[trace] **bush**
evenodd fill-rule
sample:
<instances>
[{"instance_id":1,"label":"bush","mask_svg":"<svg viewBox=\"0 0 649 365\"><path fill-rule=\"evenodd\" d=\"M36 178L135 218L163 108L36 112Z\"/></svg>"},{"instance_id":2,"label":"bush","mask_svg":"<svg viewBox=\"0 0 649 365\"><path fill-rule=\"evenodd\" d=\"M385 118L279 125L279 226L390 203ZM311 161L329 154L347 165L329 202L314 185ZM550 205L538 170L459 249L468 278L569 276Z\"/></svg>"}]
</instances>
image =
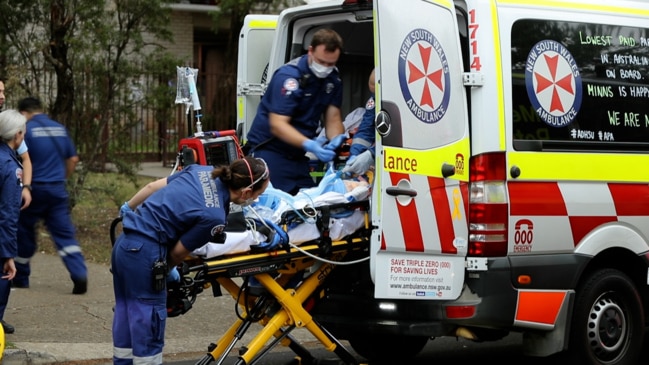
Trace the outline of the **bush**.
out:
<instances>
[{"instance_id":1,"label":"bush","mask_svg":"<svg viewBox=\"0 0 649 365\"><path fill-rule=\"evenodd\" d=\"M119 207L144 185L155 179L148 177L138 177L135 184L128 177L115 173L89 173L84 186L72 211L72 217L77 229L77 237L87 261L96 263L109 264L111 251L110 228L112 222L118 215ZM56 254L56 249L48 233L41 225L39 229L39 249L47 253Z\"/></svg>"}]
</instances>

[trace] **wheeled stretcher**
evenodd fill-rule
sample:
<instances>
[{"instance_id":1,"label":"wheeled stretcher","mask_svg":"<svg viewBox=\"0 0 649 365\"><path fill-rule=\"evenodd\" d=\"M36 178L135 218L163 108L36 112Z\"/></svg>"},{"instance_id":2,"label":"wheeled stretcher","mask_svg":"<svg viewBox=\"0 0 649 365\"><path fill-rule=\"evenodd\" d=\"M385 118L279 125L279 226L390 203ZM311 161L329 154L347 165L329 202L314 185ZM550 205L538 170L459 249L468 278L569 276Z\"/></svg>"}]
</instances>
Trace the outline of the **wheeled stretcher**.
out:
<instances>
[{"instance_id":1,"label":"wheeled stretcher","mask_svg":"<svg viewBox=\"0 0 649 365\"><path fill-rule=\"evenodd\" d=\"M368 259L369 237L369 201L359 201L315 208L317 212L317 224L321 234L318 239L270 252L249 252L244 254L228 255L207 259L190 257L183 264L181 281L178 285L170 284L168 290L168 312L170 317L182 314L189 310L197 295L211 286L215 296L222 295L221 289L225 289L238 303L237 319L221 337L196 364L222 363L253 323L258 323L263 326L246 345L240 349L236 364L254 364L278 344L288 347L296 353L297 364L314 364L318 361L290 334L294 328L306 328L325 349L335 353L344 364L361 364L358 360L330 333L313 319L308 310L323 299L327 278L338 265L354 264ZM329 240L327 223L331 214L341 210L359 210L365 213L365 226L341 240ZM280 223L285 226L303 219L293 212L285 212ZM252 276L256 282L254 286L250 284Z\"/></svg>"}]
</instances>

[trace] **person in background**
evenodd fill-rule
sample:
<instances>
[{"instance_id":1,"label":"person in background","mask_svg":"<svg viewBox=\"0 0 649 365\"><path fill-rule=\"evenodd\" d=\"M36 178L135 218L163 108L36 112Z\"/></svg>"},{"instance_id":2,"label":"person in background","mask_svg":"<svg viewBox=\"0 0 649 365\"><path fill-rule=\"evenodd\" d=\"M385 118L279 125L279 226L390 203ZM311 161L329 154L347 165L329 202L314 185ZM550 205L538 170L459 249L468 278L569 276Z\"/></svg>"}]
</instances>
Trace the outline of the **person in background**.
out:
<instances>
[{"instance_id":1,"label":"person in background","mask_svg":"<svg viewBox=\"0 0 649 365\"><path fill-rule=\"evenodd\" d=\"M22 204L21 209L24 209L30 205L32 199L31 194L31 182L32 168L27 146L24 140L16 151L20 157L23 168L23 177L22 200ZM0 79L0 111L2 111L6 100L6 93L4 81Z\"/></svg>"},{"instance_id":2,"label":"person in background","mask_svg":"<svg viewBox=\"0 0 649 365\"><path fill-rule=\"evenodd\" d=\"M115 365L148 364L162 364L166 315L166 281L180 281L180 276L176 267L194 250L208 242L223 242L230 203L247 205L262 194L269 184L270 172L263 160L249 156L234 161L230 165L217 167L191 164L179 172L148 184L138 192L119 209L122 220L122 233L117 239L113 248L111 260L115 299L113 326L113 360ZM282 229L267 221L278 232ZM284 235L284 244L288 243L288 236Z\"/></svg>"},{"instance_id":3,"label":"person in background","mask_svg":"<svg viewBox=\"0 0 649 365\"><path fill-rule=\"evenodd\" d=\"M374 147L376 134L374 121L375 117L375 70L373 69L370 74L368 81L370 96L366 103L365 110L362 121L353 137L349 157L342 171L346 176L359 175L364 174L374 163Z\"/></svg>"},{"instance_id":4,"label":"person in background","mask_svg":"<svg viewBox=\"0 0 649 365\"><path fill-rule=\"evenodd\" d=\"M73 285L72 294L84 294L87 290L88 280L87 269L81 248L75 237L76 229L72 222L70 208L69 196L65 182L74 171L79 159L75 147L64 126L44 115L41 101L33 97L26 97L19 102L18 109L27 119L25 139L30 151L33 168L32 173L32 202L20 215L18 235L18 255L15 260L18 272L13 281L13 287L29 288L30 260L37 248L36 224L42 220L50 234L60 256L70 275Z\"/></svg>"},{"instance_id":5,"label":"person in background","mask_svg":"<svg viewBox=\"0 0 649 365\"><path fill-rule=\"evenodd\" d=\"M335 31L328 29L321 29L314 33L308 53L282 66L275 72L261 101L247 137L246 149L253 155L265 159L273 172L272 183L273 187L294 195L302 188L309 188L316 185L310 174L310 163L304 152L312 152L321 162L330 162L336 155L335 151L346 139L341 113L342 95L342 83L336 65L342 50L342 39ZM315 139L323 114L325 131L328 142Z\"/></svg>"},{"instance_id":6,"label":"person in background","mask_svg":"<svg viewBox=\"0 0 649 365\"><path fill-rule=\"evenodd\" d=\"M22 183L22 168L15 151L24 139L26 118L15 110L7 110L0 113L0 173L0 264L2 268L2 273L0 277L0 323L5 333L11 334L15 332L15 328L3 320L11 289L11 281L16 274L16 269L14 258L17 254L17 239L18 223L20 214Z\"/></svg>"}]
</instances>

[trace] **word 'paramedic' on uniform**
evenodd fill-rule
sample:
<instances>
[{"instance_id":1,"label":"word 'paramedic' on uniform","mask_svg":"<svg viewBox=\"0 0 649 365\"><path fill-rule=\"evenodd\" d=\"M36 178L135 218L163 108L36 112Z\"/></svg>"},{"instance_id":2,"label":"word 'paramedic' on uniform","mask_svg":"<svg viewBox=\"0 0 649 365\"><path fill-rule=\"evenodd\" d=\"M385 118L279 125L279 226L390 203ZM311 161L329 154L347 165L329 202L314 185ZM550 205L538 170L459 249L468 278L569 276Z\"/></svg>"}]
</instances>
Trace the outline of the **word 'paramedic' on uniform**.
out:
<instances>
[{"instance_id":1,"label":"word 'paramedic' on uniform","mask_svg":"<svg viewBox=\"0 0 649 365\"><path fill-rule=\"evenodd\" d=\"M295 59L279 68L274 74L262 99L248 135L247 146L253 155L264 159L273 173L271 179L273 187L294 195L302 188L309 188L315 185L310 173L310 163L304 152L312 152L321 162L330 162L335 156L335 150L341 145L345 138L341 114L342 94L342 83L336 65L342 49L342 39L335 31L328 29L321 29L314 34L307 54ZM323 113L327 140L315 140Z\"/></svg>"},{"instance_id":2,"label":"word 'paramedic' on uniform","mask_svg":"<svg viewBox=\"0 0 649 365\"><path fill-rule=\"evenodd\" d=\"M165 329L167 316L167 282L178 282L182 279L176 267L193 251L209 242L224 242L226 222L231 203L242 205L255 200L268 187L270 173L264 161L249 156L235 161L228 166L189 165L181 171L148 184L134 195L120 210L122 217L122 233L117 239L112 251L111 262L115 299L113 326L113 364L118 365L149 364L154 365L162 364Z\"/></svg>"}]
</instances>

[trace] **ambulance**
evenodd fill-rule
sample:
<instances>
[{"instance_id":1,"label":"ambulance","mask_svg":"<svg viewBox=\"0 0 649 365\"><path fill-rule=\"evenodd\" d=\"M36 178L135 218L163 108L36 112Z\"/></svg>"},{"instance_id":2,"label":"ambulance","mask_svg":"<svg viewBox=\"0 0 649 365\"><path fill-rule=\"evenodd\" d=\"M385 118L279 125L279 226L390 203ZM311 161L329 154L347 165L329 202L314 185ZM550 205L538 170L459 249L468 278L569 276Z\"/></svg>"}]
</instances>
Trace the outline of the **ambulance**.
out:
<instances>
[{"instance_id":1,"label":"ambulance","mask_svg":"<svg viewBox=\"0 0 649 365\"><path fill-rule=\"evenodd\" d=\"M371 208L371 242L367 264L336 267L318 305L311 310L314 318L338 338L346 339L358 354L371 359L393 359L396 364L420 352L431 339L448 336L480 341L497 341L512 333L522 334L522 346L528 356L542 357L557 356L588 364L638 364L642 355L649 301L649 2L588 0L388 0L315 2L285 10L278 16L255 22L251 15L240 40L248 61L240 64L238 105L238 134L243 141L271 73L283 64L306 53L313 33L322 28L335 29L345 42L338 65L344 84L343 115L364 104L368 97L367 76L376 67L376 157ZM254 34L261 34L267 41L258 42Z\"/></svg>"}]
</instances>

